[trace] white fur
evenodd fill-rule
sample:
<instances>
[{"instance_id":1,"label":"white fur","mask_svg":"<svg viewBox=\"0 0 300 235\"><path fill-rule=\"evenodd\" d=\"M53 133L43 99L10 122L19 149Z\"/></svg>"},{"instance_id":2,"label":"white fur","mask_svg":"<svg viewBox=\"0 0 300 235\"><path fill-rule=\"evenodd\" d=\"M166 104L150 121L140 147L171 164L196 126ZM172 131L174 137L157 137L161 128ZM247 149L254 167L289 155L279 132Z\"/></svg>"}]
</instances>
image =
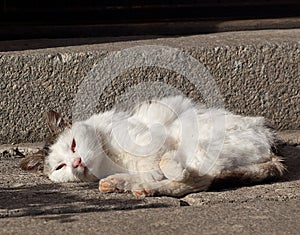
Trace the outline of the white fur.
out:
<instances>
[{"instance_id":1,"label":"white fur","mask_svg":"<svg viewBox=\"0 0 300 235\"><path fill-rule=\"evenodd\" d=\"M264 127L264 119L260 117L244 117L216 109L207 109L203 106L194 104L189 100L180 96L176 96L150 102L145 102L130 112L118 112L114 110L94 115L89 119L73 124L72 128L65 131L51 148L51 152L46 161L46 170L51 180L58 182L75 181L91 181L119 173L138 175L143 182L156 182L166 179L178 181L183 181L187 179L192 171L200 176L216 177L221 171L237 167L270 161L270 150L273 140L271 131ZM85 170L72 167L72 163L76 157L80 157L87 168ZM76 141L75 154L70 150L73 137ZM60 163L67 164L62 169L55 170Z\"/></svg>"}]
</instances>

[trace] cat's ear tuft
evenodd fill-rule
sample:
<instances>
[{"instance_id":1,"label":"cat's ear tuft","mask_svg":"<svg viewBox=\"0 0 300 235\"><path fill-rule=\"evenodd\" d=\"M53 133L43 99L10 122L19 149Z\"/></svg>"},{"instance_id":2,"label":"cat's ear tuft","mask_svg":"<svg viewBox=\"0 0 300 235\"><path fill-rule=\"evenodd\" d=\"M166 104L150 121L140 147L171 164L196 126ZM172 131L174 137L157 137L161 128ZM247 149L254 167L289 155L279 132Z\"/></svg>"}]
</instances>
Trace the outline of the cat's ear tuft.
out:
<instances>
[{"instance_id":1,"label":"cat's ear tuft","mask_svg":"<svg viewBox=\"0 0 300 235\"><path fill-rule=\"evenodd\" d=\"M60 114L52 110L47 113L47 123L49 128L52 133L61 133L64 129L69 128L70 128L72 124L71 121L70 121L66 119Z\"/></svg>"},{"instance_id":2,"label":"cat's ear tuft","mask_svg":"<svg viewBox=\"0 0 300 235\"><path fill-rule=\"evenodd\" d=\"M71 146L71 150L74 154L76 150L76 142L74 138L73 138Z\"/></svg>"}]
</instances>

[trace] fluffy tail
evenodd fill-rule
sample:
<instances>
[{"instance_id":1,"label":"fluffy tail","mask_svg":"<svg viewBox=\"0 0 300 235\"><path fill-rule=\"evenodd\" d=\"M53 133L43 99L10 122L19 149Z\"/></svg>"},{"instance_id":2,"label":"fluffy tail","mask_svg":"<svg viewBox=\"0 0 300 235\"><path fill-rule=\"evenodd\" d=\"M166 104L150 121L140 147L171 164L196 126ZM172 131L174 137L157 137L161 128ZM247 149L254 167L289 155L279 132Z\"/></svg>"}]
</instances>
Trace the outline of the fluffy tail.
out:
<instances>
[{"instance_id":1,"label":"fluffy tail","mask_svg":"<svg viewBox=\"0 0 300 235\"><path fill-rule=\"evenodd\" d=\"M238 167L233 169L227 170L222 171L214 180L212 187L220 187L222 188L231 186L249 185L267 181L271 181L279 179L284 173L286 169L283 163L282 158L273 153L272 153L270 161L246 166Z\"/></svg>"}]
</instances>

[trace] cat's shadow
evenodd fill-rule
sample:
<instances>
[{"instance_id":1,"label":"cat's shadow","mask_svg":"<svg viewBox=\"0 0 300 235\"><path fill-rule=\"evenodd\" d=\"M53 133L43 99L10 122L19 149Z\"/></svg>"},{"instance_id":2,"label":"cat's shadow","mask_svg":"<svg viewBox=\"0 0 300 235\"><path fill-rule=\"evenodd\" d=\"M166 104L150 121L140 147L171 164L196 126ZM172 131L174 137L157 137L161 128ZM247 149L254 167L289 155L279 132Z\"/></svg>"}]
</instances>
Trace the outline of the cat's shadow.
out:
<instances>
[{"instance_id":1,"label":"cat's shadow","mask_svg":"<svg viewBox=\"0 0 300 235\"><path fill-rule=\"evenodd\" d=\"M292 144L286 143L285 146L282 147L279 152L283 159L284 163L286 167L286 172L282 180L283 181L291 181L300 180L300 145L296 144Z\"/></svg>"},{"instance_id":2,"label":"cat's shadow","mask_svg":"<svg viewBox=\"0 0 300 235\"><path fill-rule=\"evenodd\" d=\"M156 208L171 207L167 204L158 202L148 203L142 198L137 198L130 194L100 194L96 183L76 183L56 184L50 183L48 184L44 184L15 187L0 188L0 217L13 217L39 215L47 215L89 212L93 212L117 210L127 210L147 208Z\"/></svg>"}]
</instances>

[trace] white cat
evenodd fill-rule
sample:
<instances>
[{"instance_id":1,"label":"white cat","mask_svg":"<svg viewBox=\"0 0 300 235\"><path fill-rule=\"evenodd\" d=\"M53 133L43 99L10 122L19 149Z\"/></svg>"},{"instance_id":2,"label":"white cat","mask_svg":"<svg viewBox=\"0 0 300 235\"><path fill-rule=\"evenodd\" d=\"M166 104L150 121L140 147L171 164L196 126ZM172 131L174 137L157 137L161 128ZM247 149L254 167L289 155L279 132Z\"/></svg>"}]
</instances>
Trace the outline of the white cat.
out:
<instances>
[{"instance_id":1,"label":"white cat","mask_svg":"<svg viewBox=\"0 0 300 235\"><path fill-rule=\"evenodd\" d=\"M45 161L44 171L54 182L81 181L93 181L100 180L99 186L100 192L121 192L130 191L137 195L159 195L182 196L188 193L207 190L214 181L226 179L236 180L242 183L254 183L276 178L283 174L284 168L280 158L275 155L271 149L273 142L273 132L264 125L264 119L260 117L244 117L216 109L207 109L203 106L195 104L188 99L180 96L176 96L145 102L131 111L123 112L114 110L94 115L88 119L74 123L71 127L67 127L58 137L56 141L50 148L50 152ZM61 124L61 119L55 123Z\"/></svg>"}]
</instances>

